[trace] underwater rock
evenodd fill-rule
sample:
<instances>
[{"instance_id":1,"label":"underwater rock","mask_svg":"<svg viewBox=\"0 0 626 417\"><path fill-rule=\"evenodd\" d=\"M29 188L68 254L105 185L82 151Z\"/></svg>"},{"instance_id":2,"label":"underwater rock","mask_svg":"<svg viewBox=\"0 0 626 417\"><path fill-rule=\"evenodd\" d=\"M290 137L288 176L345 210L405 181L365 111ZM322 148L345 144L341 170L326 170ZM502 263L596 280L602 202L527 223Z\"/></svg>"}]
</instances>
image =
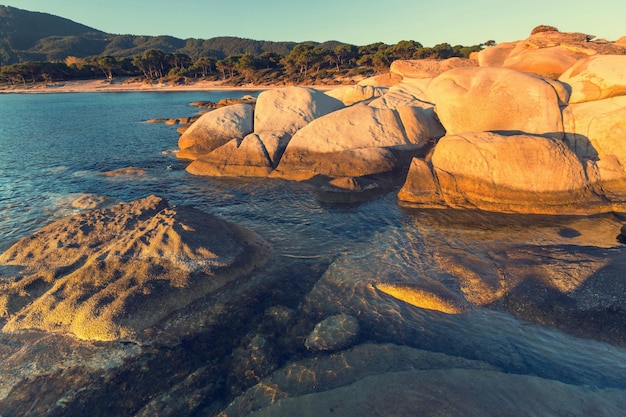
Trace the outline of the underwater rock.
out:
<instances>
[{"instance_id":1,"label":"underwater rock","mask_svg":"<svg viewBox=\"0 0 626 417\"><path fill-rule=\"evenodd\" d=\"M329 351L342 349L352 344L358 335L359 331L359 323L356 317L344 314L330 316L316 324L315 328L307 338L305 344L308 349L312 350Z\"/></svg>"}]
</instances>

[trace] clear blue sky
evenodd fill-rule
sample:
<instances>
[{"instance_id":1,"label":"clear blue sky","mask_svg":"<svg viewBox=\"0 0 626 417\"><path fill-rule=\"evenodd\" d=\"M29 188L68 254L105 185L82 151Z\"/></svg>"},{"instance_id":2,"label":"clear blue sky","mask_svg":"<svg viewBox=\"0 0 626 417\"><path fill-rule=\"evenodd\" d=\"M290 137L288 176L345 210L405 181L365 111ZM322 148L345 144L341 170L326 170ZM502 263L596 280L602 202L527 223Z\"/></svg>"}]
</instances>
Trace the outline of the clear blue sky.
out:
<instances>
[{"instance_id":1,"label":"clear blue sky","mask_svg":"<svg viewBox=\"0 0 626 417\"><path fill-rule=\"evenodd\" d=\"M14 7L53 14L114 34L169 35L181 38L197 38L206 39L219 36L235 36L260 40L285 41L317 41L336 40L361 46L380 41L390 44L403 40L415 40L428 47L445 42L452 44L473 45L492 39L498 42L514 41L526 38L534 26L542 24L552 25L565 32L582 32L613 41L626 34L626 0L557 0L498 1L494 0L309 0L304 1L284 0L4 0Z\"/></svg>"}]
</instances>

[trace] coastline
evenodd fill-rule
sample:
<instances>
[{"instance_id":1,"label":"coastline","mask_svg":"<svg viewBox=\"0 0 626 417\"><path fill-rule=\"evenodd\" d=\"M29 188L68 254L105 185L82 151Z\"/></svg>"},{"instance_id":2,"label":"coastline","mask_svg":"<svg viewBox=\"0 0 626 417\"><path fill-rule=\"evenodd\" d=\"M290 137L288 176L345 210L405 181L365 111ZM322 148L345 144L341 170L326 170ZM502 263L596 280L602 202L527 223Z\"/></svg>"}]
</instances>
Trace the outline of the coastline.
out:
<instances>
[{"instance_id":1,"label":"coastline","mask_svg":"<svg viewBox=\"0 0 626 417\"><path fill-rule=\"evenodd\" d=\"M39 94L62 93L82 93L105 92L117 93L122 92L182 92L227 90L238 91L261 91L281 87L285 85L258 85L252 84L241 86L228 85L221 81L199 81L187 84L151 83L139 81L131 81L122 77L109 82L103 79L91 80L64 81L52 83L39 83L16 86L0 86L0 94ZM339 85L313 85L309 87L325 91L341 86Z\"/></svg>"}]
</instances>

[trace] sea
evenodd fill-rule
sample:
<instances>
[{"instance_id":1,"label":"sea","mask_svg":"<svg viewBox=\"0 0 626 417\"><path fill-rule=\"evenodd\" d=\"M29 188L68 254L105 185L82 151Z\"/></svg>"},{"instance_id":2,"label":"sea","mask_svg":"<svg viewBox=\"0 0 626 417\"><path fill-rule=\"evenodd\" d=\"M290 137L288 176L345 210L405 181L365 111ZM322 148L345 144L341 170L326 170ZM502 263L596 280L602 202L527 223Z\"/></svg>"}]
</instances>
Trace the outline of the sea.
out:
<instances>
[{"instance_id":1,"label":"sea","mask_svg":"<svg viewBox=\"0 0 626 417\"><path fill-rule=\"evenodd\" d=\"M615 238L624 217L613 215L568 217L522 216L475 212L431 211L405 207L398 203L397 188L371 201L355 204L327 204L316 198L318 184L272 179L194 177L185 171L186 162L176 158L178 134L175 125L145 122L149 119L187 117L199 111L190 102L258 95L259 91L233 91L13 94L0 94L0 252L50 223L83 210L72 203L83 195L103 196L118 201L128 201L152 195L163 196L173 205L189 205L251 229L265 238L277 253L271 270L291 274L298 262L326 261L338 289L345 278L345 289L358 280L379 277L408 283L413 277L427 275L452 287L459 286L440 269L441 253L456 260L458 268L474 269L476 262L494 262L488 255L509 248L524 248L525 258L500 255L498 262L525 262L555 248L574 256L591 251L596 258L604 253L613 258L625 252ZM626 349L610 342L571 330L574 324L563 330L551 323L544 324L508 313L502 305L498 309L479 308L463 319L442 318L439 312L430 315L401 307L415 324L413 334L398 335L410 325L392 326L394 334L385 335L383 329L369 324L367 342L409 344L417 348L484 361L506 372L535 376L582 387L626 389ZM303 292L295 291L289 305L296 309L314 284L313 280ZM124 175L109 176L104 173L129 168ZM347 294L351 297L368 297L368 292ZM290 357L285 354L280 365L288 364ZM364 299L363 308L372 306Z\"/></svg>"}]
</instances>

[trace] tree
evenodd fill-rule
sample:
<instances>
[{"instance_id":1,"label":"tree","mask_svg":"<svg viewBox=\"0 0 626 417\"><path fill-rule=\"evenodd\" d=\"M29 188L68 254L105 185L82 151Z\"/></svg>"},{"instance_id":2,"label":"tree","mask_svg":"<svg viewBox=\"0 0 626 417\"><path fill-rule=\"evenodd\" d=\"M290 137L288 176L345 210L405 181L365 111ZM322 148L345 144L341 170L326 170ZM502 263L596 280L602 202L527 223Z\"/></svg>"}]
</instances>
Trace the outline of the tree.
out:
<instances>
[{"instance_id":1,"label":"tree","mask_svg":"<svg viewBox=\"0 0 626 417\"><path fill-rule=\"evenodd\" d=\"M172 67L183 70L190 66L192 62L191 58L187 54L174 52L166 55L166 59Z\"/></svg>"},{"instance_id":2,"label":"tree","mask_svg":"<svg viewBox=\"0 0 626 417\"><path fill-rule=\"evenodd\" d=\"M283 57L280 54L272 52L263 52L258 58L259 67L260 65L268 69L277 67Z\"/></svg>"},{"instance_id":3,"label":"tree","mask_svg":"<svg viewBox=\"0 0 626 417\"><path fill-rule=\"evenodd\" d=\"M118 68L119 68L119 64L117 60L113 57L109 56L99 56L92 58L89 62L92 66L102 71L108 80L113 80L113 71Z\"/></svg>"},{"instance_id":4,"label":"tree","mask_svg":"<svg viewBox=\"0 0 626 417\"><path fill-rule=\"evenodd\" d=\"M295 46L287 56L280 61L285 67L288 73L293 74L297 72L305 79L307 78L309 69L313 67L319 69L329 51L319 48L317 48L312 45L304 43L302 43Z\"/></svg>"},{"instance_id":5,"label":"tree","mask_svg":"<svg viewBox=\"0 0 626 417\"><path fill-rule=\"evenodd\" d=\"M392 58L393 59L397 59L406 60L411 59L418 50L423 47L420 43L415 41L409 40L403 40L392 46L387 49L387 51Z\"/></svg>"},{"instance_id":6,"label":"tree","mask_svg":"<svg viewBox=\"0 0 626 417\"><path fill-rule=\"evenodd\" d=\"M239 73L243 75L248 81L257 68L257 61L251 54L247 53L242 55L241 55L235 65L235 67Z\"/></svg>"},{"instance_id":7,"label":"tree","mask_svg":"<svg viewBox=\"0 0 626 417\"><path fill-rule=\"evenodd\" d=\"M335 59L336 68L338 71L340 66L344 66L351 62L355 61L358 55L358 50L357 46L344 44L338 46L334 48L333 52Z\"/></svg>"},{"instance_id":8,"label":"tree","mask_svg":"<svg viewBox=\"0 0 626 417\"><path fill-rule=\"evenodd\" d=\"M451 45L447 43L443 43L433 46L432 49L433 57L436 59L447 59L453 56L454 55L454 51Z\"/></svg>"},{"instance_id":9,"label":"tree","mask_svg":"<svg viewBox=\"0 0 626 417\"><path fill-rule=\"evenodd\" d=\"M215 60L209 57L201 57L194 63L194 67L195 67L200 70L201 75L202 77L206 77L212 72L215 67Z\"/></svg>"}]
</instances>

